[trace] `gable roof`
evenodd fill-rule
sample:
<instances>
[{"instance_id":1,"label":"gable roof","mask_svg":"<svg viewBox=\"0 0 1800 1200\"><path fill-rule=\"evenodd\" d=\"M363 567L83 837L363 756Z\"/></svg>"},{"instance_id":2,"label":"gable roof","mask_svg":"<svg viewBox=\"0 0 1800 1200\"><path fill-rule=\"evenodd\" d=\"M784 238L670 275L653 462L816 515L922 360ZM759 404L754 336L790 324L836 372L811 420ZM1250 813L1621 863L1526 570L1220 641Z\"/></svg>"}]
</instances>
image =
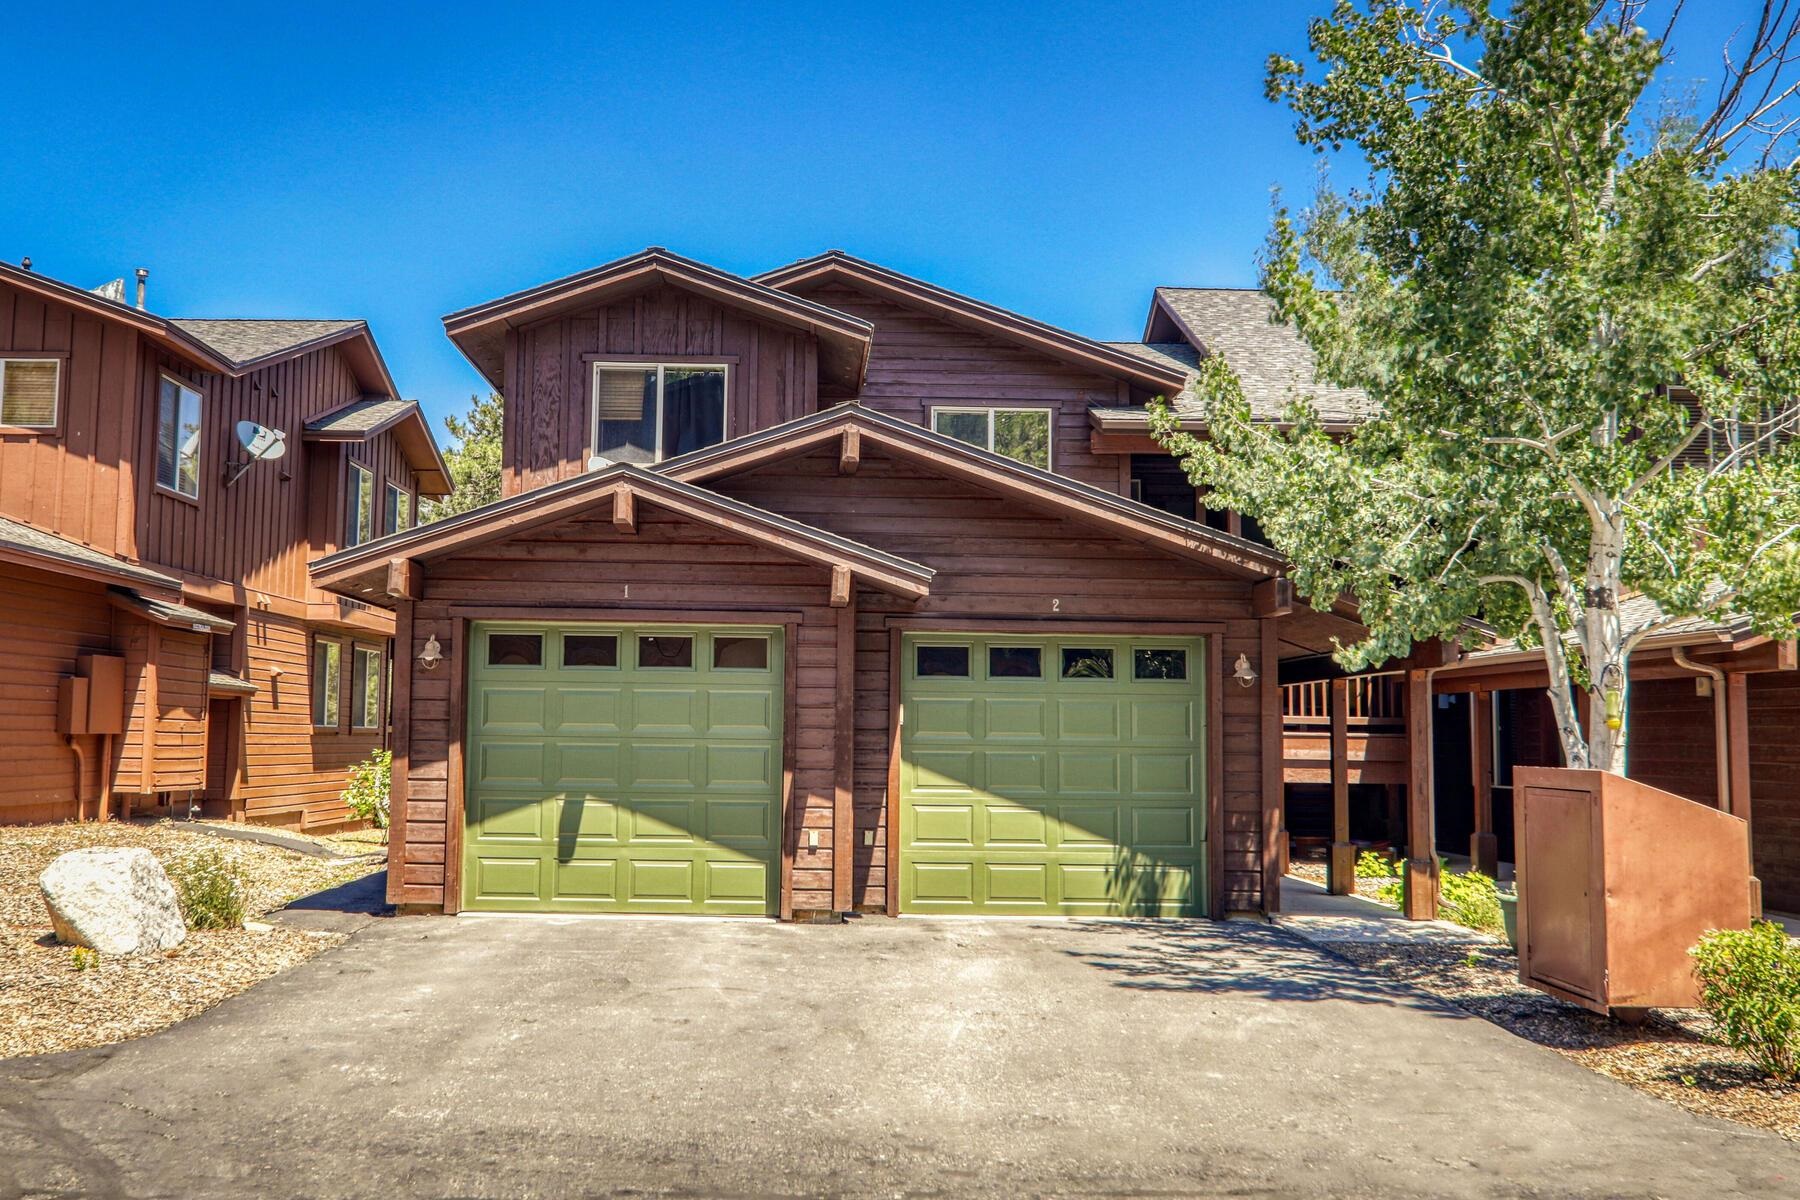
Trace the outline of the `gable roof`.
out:
<instances>
[{"instance_id":1,"label":"gable roof","mask_svg":"<svg viewBox=\"0 0 1800 1200\"><path fill-rule=\"evenodd\" d=\"M1314 353L1293 326L1274 322L1274 301L1261 289L1157 287L1154 293L1142 343L1119 343L1132 354L1180 363L1187 379L1174 406L1181 418L1203 420L1203 407L1193 394L1191 382L1202 358L1222 353L1239 379L1255 419L1278 422L1294 395L1308 395L1326 425L1352 425L1368 418L1372 403L1361 389L1339 387L1318 378Z\"/></svg>"},{"instance_id":2,"label":"gable roof","mask_svg":"<svg viewBox=\"0 0 1800 1200\"><path fill-rule=\"evenodd\" d=\"M179 579L120 559L17 521L0 516L0 560L113 584L150 588L177 595L182 587Z\"/></svg>"},{"instance_id":3,"label":"gable roof","mask_svg":"<svg viewBox=\"0 0 1800 1200\"><path fill-rule=\"evenodd\" d=\"M928 594L934 571L926 566L809 525L623 462L515 496L449 518L372 541L313 562L308 568L314 586L378 604L387 603L389 567L394 560L431 559L561 520L603 503L636 498L800 560L844 570L873 587L916 599Z\"/></svg>"},{"instance_id":4,"label":"gable roof","mask_svg":"<svg viewBox=\"0 0 1800 1200\"><path fill-rule=\"evenodd\" d=\"M123 324L135 329L153 343L196 364L209 371L230 373L230 364L214 351L162 317L88 290L56 280L31 270L0 262L0 281L88 313Z\"/></svg>"},{"instance_id":5,"label":"gable roof","mask_svg":"<svg viewBox=\"0 0 1800 1200\"><path fill-rule=\"evenodd\" d=\"M358 320L204 319L171 317L170 324L213 350L239 370L249 369L253 364L318 348L367 329L366 323Z\"/></svg>"},{"instance_id":6,"label":"gable roof","mask_svg":"<svg viewBox=\"0 0 1800 1200\"><path fill-rule=\"evenodd\" d=\"M309 420L303 430L304 440L322 442L365 442L391 429L408 461L418 473L421 494L432 497L448 496L454 488L450 473L419 403L385 396L364 396L352 402Z\"/></svg>"},{"instance_id":7,"label":"gable roof","mask_svg":"<svg viewBox=\"0 0 1800 1200\"><path fill-rule=\"evenodd\" d=\"M697 484L769 462L805 454L855 432L860 445L871 445L964 479L1183 558L1202 561L1238 577L1259 580L1281 576L1287 560L1268 547L1157 510L1103 490L989 452L851 402L663 462L656 467L657 473Z\"/></svg>"},{"instance_id":8,"label":"gable roof","mask_svg":"<svg viewBox=\"0 0 1800 1200\"><path fill-rule=\"evenodd\" d=\"M498 390L503 390L505 330L664 284L690 291L773 324L813 334L819 339L819 370L821 381L860 391L873 330L867 321L675 254L660 247L652 247L591 269L452 313L442 318L447 334L476 368Z\"/></svg>"},{"instance_id":9,"label":"gable roof","mask_svg":"<svg viewBox=\"0 0 1800 1200\"><path fill-rule=\"evenodd\" d=\"M986 303L850 255L840 250L831 250L755 276L756 282L786 291L818 283L837 282L914 309L924 310L951 324L985 333L1115 378L1122 378L1146 390L1172 395L1183 386L1186 376L1176 369L1121 351L1117 348Z\"/></svg>"}]
</instances>

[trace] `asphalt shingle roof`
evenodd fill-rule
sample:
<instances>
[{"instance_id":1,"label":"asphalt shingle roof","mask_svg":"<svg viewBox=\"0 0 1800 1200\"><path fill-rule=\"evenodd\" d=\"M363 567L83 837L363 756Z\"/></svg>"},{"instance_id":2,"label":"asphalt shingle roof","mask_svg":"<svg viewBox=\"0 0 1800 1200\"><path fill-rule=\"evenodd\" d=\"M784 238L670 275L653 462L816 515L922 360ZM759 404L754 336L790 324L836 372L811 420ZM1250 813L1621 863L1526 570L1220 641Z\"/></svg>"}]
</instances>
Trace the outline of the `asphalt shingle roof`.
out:
<instances>
[{"instance_id":1,"label":"asphalt shingle roof","mask_svg":"<svg viewBox=\"0 0 1800 1200\"><path fill-rule=\"evenodd\" d=\"M307 422L305 428L306 433L345 436L367 433L379 428L417 407L415 402L384 397L365 397L360 400Z\"/></svg>"},{"instance_id":2,"label":"asphalt shingle roof","mask_svg":"<svg viewBox=\"0 0 1800 1200\"><path fill-rule=\"evenodd\" d=\"M170 318L169 323L237 366L267 358L358 327L363 323L356 320L202 319Z\"/></svg>"},{"instance_id":3,"label":"asphalt shingle roof","mask_svg":"<svg viewBox=\"0 0 1800 1200\"><path fill-rule=\"evenodd\" d=\"M180 581L170 576L133 564L13 520L0 517L0 546L8 546L41 557L102 570L119 577L157 588L179 589Z\"/></svg>"},{"instance_id":4,"label":"asphalt shingle roof","mask_svg":"<svg viewBox=\"0 0 1800 1200\"><path fill-rule=\"evenodd\" d=\"M1699 635L1716 637L1733 634L1743 623L1729 616L1724 619L1689 617L1677 620L1657 631L1653 639L1680 638ZM1619 602L1619 611L1622 624L1627 631L1664 618L1664 612L1656 602L1646 595L1633 593L1622 596ZM1469 652L1463 662L1473 662L1518 654L1522 650L1517 640L1508 638Z\"/></svg>"},{"instance_id":5,"label":"asphalt shingle roof","mask_svg":"<svg viewBox=\"0 0 1800 1200\"><path fill-rule=\"evenodd\" d=\"M1294 395L1308 395L1322 418L1329 423L1353 423L1367 418L1372 404L1360 389L1344 388L1318 380L1314 354L1292 326L1272 323L1274 303L1261 289L1159 287L1155 293L1201 345L1206 354L1223 353L1237 376L1256 419L1279 420ZM1116 343L1114 344L1147 359L1178 362L1190 371L1190 380L1201 356L1187 343ZM1185 417L1204 417L1190 386L1174 401L1178 413Z\"/></svg>"}]
</instances>

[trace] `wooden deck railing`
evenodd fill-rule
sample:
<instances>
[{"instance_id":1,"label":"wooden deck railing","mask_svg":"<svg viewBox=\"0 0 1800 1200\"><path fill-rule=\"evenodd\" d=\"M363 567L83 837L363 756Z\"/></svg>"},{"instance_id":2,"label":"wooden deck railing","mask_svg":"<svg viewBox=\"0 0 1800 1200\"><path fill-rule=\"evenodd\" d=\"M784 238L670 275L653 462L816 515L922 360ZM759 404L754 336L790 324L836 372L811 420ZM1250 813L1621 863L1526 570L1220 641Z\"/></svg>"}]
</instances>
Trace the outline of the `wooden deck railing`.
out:
<instances>
[{"instance_id":1,"label":"wooden deck railing","mask_svg":"<svg viewBox=\"0 0 1800 1200\"><path fill-rule=\"evenodd\" d=\"M1403 731L1405 722L1405 681L1399 674L1353 676L1346 681L1346 722L1349 728L1372 731ZM1284 729L1295 732L1329 729L1331 722L1331 680L1316 680L1284 685L1282 689Z\"/></svg>"}]
</instances>

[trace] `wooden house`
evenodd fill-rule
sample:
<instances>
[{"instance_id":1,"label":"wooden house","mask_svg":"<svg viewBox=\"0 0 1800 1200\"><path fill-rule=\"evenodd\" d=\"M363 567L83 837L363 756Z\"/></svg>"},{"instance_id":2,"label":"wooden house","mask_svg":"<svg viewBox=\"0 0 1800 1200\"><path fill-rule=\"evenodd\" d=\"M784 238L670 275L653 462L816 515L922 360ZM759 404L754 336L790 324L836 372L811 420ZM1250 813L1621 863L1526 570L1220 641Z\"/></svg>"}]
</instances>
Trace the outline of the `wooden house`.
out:
<instances>
[{"instance_id":1,"label":"wooden house","mask_svg":"<svg viewBox=\"0 0 1800 1200\"><path fill-rule=\"evenodd\" d=\"M1185 388L1190 369L1160 346L1099 343L835 251L746 279L656 249L449 315L446 332L505 400L504 500L436 525L394 534L313 562L314 586L397 614L395 789L389 899L428 910L727 913L797 917L848 913L1181 914L1271 910L1279 902L1281 660L1320 653L1357 628L1346 615L1296 611L1280 559L1225 515L1145 501L1173 493L1141 430L1144 402Z\"/></svg>"},{"instance_id":2,"label":"wooden house","mask_svg":"<svg viewBox=\"0 0 1800 1200\"><path fill-rule=\"evenodd\" d=\"M342 824L348 815L339 797L347 767L385 744L392 614L309 586L306 561L411 525L420 499L449 491L446 468L417 405L401 399L366 323L355 320L183 320L155 315L139 306L52 280L28 269L0 265L0 609L0 738L9 768L0 784L0 822L50 821L154 807L308 828Z\"/></svg>"}]
</instances>

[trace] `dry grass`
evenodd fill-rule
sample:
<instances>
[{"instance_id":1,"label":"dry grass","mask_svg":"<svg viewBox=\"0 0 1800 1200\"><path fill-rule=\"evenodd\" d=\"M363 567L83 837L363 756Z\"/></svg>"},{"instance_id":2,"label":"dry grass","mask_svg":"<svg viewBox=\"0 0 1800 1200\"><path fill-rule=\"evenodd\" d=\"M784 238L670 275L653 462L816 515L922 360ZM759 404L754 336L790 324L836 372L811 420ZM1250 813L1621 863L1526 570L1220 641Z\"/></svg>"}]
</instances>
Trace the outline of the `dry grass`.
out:
<instances>
[{"instance_id":1,"label":"dry grass","mask_svg":"<svg viewBox=\"0 0 1800 1200\"><path fill-rule=\"evenodd\" d=\"M1644 1025L1634 1028L1572 1005L1519 983L1515 954L1504 944L1468 946L1332 944L1330 950L1368 969L1405 981L1641 1091L1694 1112L1763 1129L1800 1142L1800 1087L1786 1086L1761 1078L1741 1052L1708 1041L1710 1022L1699 1012L1656 1010Z\"/></svg>"},{"instance_id":2,"label":"dry grass","mask_svg":"<svg viewBox=\"0 0 1800 1200\"><path fill-rule=\"evenodd\" d=\"M246 885L246 912L262 914L301 896L350 881L380 868L379 862L335 862L307 857L269 846L203 836L166 820L153 825L105 823L0 828L0 1058L56 1052L119 1041L162 1029L342 941L344 935L307 933L278 926L270 931L191 931L183 945L165 953L121 958L99 956L94 966L79 970L71 947L55 943L36 878L61 852L88 847L144 847L165 863L204 849L220 851Z\"/></svg>"}]
</instances>

